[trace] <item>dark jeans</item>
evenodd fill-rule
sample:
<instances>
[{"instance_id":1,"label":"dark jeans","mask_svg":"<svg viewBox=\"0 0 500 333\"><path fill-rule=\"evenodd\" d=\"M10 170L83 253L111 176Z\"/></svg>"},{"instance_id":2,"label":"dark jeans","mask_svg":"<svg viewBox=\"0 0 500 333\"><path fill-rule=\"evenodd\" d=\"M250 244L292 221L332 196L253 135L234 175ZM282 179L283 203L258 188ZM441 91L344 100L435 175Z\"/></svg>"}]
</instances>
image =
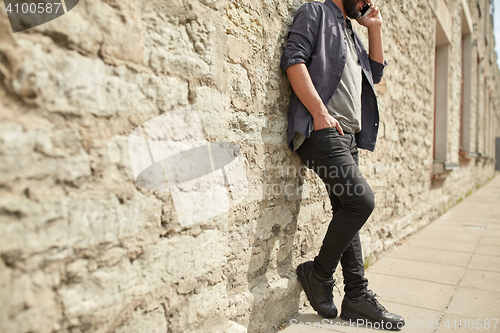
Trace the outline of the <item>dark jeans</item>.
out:
<instances>
[{"instance_id":1,"label":"dark jeans","mask_svg":"<svg viewBox=\"0 0 500 333\"><path fill-rule=\"evenodd\" d=\"M340 260L343 272L346 295L351 298L355 298L364 294L367 289L368 281L364 276L364 268L361 244L358 232L370 216L374 208L374 196L372 190L358 169L358 150L354 134L345 133L342 137L335 128L325 128L313 132L296 151L303 162L310 168L315 171L325 184L330 198L333 211L333 217L330 223L319 253L314 260L314 269L317 275L331 278Z\"/></svg>"}]
</instances>

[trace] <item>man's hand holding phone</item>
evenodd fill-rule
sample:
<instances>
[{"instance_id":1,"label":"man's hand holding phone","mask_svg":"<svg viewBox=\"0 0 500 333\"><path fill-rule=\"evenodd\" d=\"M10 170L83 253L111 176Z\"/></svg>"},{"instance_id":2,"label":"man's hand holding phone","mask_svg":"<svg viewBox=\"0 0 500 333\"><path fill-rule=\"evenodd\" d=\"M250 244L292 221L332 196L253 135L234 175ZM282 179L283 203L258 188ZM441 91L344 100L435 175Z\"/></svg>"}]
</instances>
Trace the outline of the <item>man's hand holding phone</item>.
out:
<instances>
[{"instance_id":1,"label":"man's hand holding phone","mask_svg":"<svg viewBox=\"0 0 500 333\"><path fill-rule=\"evenodd\" d=\"M369 57L373 60L382 64L384 63L384 57L382 37L382 26L383 22L381 14L378 7L373 4L372 0L363 0L363 3L370 6L371 10L366 17L358 18L357 22L368 29L369 49Z\"/></svg>"},{"instance_id":2,"label":"man's hand holding phone","mask_svg":"<svg viewBox=\"0 0 500 333\"><path fill-rule=\"evenodd\" d=\"M368 4L367 4L361 9L360 13L360 17L363 18L367 17L371 11L371 6Z\"/></svg>"},{"instance_id":3,"label":"man's hand holding phone","mask_svg":"<svg viewBox=\"0 0 500 333\"><path fill-rule=\"evenodd\" d=\"M356 20L360 25L364 26L369 29L374 28L380 28L383 22L378 6L375 6L372 0L363 0L365 5L360 11L362 16Z\"/></svg>"}]
</instances>

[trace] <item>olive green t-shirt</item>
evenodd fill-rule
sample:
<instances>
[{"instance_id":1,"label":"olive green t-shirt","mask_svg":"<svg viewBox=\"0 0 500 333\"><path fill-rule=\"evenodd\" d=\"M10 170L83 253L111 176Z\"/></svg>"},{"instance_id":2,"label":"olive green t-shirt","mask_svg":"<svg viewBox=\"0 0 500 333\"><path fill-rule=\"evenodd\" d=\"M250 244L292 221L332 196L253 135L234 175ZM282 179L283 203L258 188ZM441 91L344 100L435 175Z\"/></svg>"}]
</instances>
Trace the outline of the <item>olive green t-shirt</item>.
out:
<instances>
[{"instance_id":1,"label":"olive green t-shirt","mask_svg":"<svg viewBox=\"0 0 500 333\"><path fill-rule=\"evenodd\" d=\"M354 45L354 39L352 30L345 28L345 34L347 41L347 51L345 68L338 88L330 99L326 105L328 111L340 124L344 132L355 134L361 130L361 101L362 79L362 70L358 55ZM293 139L293 144L294 152L302 144L305 138L302 134L296 132Z\"/></svg>"}]
</instances>

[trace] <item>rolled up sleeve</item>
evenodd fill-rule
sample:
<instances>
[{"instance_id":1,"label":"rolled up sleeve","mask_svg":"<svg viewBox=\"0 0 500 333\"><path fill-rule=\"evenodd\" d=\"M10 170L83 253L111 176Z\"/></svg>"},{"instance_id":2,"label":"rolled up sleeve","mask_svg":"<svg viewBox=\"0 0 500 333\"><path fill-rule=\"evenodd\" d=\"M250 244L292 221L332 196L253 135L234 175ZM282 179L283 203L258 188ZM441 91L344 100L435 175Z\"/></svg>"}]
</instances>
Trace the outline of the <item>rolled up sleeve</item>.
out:
<instances>
[{"instance_id":1,"label":"rolled up sleeve","mask_svg":"<svg viewBox=\"0 0 500 333\"><path fill-rule=\"evenodd\" d=\"M286 69L292 65L300 63L307 63L307 62L314 50L317 38L319 24L318 19L318 10L313 3L305 3L297 10L291 27L288 34L288 40L283 52L281 59L281 67L286 74Z\"/></svg>"},{"instance_id":2,"label":"rolled up sleeve","mask_svg":"<svg viewBox=\"0 0 500 333\"><path fill-rule=\"evenodd\" d=\"M383 64L373 60L369 58L371 70L372 72L373 83L376 84L380 82L382 78L384 73L384 69L387 65L387 63L385 60Z\"/></svg>"}]
</instances>

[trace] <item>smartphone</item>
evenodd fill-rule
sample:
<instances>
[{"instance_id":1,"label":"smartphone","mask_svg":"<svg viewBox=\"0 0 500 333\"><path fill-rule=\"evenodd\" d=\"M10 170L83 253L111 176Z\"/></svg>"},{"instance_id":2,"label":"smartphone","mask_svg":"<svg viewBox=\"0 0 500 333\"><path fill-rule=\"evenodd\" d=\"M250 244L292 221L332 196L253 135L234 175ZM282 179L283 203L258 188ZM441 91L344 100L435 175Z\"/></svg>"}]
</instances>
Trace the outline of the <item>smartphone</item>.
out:
<instances>
[{"instance_id":1,"label":"smartphone","mask_svg":"<svg viewBox=\"0 0 500 333\"><path fill-rule=\"evenodd\" d=\"M371 8L369 4L366 4L361 10L360 12L361 16L359 17L363 18L367 16L368 16L371 11Z\"/></svg>"}]
</instances>

